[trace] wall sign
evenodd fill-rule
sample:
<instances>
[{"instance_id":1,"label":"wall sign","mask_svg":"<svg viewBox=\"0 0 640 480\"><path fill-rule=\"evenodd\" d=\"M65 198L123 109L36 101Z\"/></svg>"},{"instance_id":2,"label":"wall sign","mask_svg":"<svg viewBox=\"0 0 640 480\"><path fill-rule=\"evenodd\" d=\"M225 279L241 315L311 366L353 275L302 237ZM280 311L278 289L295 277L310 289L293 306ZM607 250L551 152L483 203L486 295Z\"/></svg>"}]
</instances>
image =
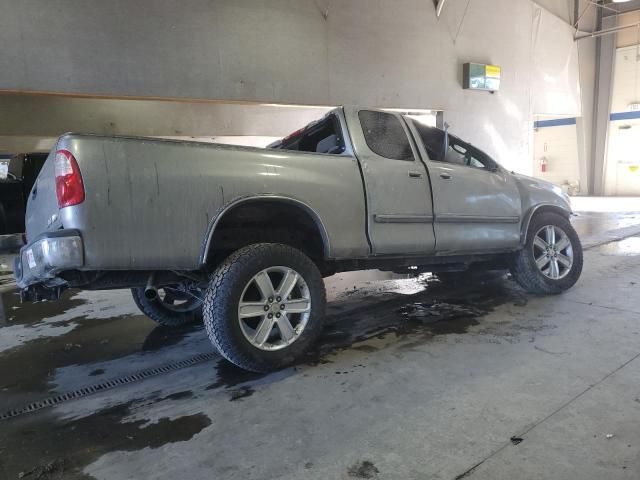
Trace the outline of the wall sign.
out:
<instances>
[{"instance_id":1,"label":"wall sign","mask_svg":"<svg viewBox=\"0 0 640 480\"><path fill-rule=\"evenodd\" d=\"M501 66L472 63L465 63L463 66L463 88L466 89L491 91L493 92L499 90L501 77Z\"/></svg>"}]
</instances>

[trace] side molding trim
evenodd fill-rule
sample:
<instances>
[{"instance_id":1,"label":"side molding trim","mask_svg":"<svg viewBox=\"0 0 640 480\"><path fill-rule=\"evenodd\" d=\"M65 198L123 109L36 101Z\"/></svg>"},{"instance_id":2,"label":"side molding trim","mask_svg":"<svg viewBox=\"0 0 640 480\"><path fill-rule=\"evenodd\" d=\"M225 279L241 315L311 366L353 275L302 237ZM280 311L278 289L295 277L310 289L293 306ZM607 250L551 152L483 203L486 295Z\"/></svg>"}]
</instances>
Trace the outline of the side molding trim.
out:
<instances>
[{"instance_id":1,"label":"side molding trim","mask_svg":"<svg viewBox=\"0 0 640 480\"><path fill-rule=\"evenodd\" d=\"M375 214L374 219L375 223L431 223L433 220L433 216L427 215L410 215L388 214Z\"/></svg>"},{"instance_id":2,"label":"side molding trim","mask_svg":"<svg viewBox=\"0 0 640 480\"><path fill-rule=\"evenodd\" d=\"M477 216L469 215L447 214L441 214L436 216L436 223L489 223L496 224L494 223L504 224L519 223L521 217L515 216Z\"/></svg>"}]
</instances>

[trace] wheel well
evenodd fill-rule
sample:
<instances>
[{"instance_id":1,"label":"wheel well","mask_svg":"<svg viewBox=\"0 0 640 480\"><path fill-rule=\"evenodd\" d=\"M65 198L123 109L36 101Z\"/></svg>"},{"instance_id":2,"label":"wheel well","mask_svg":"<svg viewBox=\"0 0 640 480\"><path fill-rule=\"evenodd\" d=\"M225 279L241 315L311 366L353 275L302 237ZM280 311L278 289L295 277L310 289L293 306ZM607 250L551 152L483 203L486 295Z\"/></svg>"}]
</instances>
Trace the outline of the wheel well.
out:
<instances>
[{"instance_id":1,"label":"wheel well","mask_svg":"<svg viewBox=\"0 0 640 480\"><path fill-rule=\"evenodd\" d=\"M323 225L314 213L310 212L303 204L293 203L283 200L258 199L244 202L223 213L222 217L217 221L205 254L205 264L211 267L218 265L221 261L234 251L247 245L260 242L286 244L302 251L317 263L328 255L328 242Z\"/></svg>"},{"instance_id":2,"label":"wheel well","mask_svg":"<svg viewBox=\"0 0 640 480\"><path fill-rule=\"evenodd\" d=\"M555 205L543 205L539 207L532 209L526 218L528 219L523 224L521 234L521 243L525 243L528 229L532 219L536 216L545 213L550 212L558 214L564 217L568 220L570 219L570 212L563 208Z\"/></svg>"}]
</instances>

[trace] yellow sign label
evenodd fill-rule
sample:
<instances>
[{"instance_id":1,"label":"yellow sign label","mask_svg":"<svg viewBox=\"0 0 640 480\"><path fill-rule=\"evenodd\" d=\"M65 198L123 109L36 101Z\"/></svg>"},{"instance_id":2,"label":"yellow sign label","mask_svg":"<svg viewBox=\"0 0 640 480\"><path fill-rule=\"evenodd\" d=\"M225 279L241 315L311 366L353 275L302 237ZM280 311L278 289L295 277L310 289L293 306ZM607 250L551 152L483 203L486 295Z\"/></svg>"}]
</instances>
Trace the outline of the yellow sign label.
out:
<instances>
[{"instance_id":1,"label":"yellow sign label","mask_svg":"<svg viewBox=\"0 0 640 480\"><path fill-rule=\"evenodd\" d=\"M500 66L490 65L486 65L486 77L499 79L501 74L501 68Z\"/></svg>"}]
</instances>

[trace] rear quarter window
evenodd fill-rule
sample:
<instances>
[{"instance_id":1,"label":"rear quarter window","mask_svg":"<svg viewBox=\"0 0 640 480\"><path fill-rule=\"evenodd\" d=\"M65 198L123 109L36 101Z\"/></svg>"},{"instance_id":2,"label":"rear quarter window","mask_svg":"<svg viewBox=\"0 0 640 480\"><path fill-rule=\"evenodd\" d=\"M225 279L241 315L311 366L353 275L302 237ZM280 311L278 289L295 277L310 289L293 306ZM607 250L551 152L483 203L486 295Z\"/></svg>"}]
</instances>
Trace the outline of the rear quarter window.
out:
<instances>
[{"instance_id":1,"label":"rear quarter window","mask_svg":"<svg viewBox=\"0 0 640 480\"><path fill-rule=\"evenodd\" d=\"M362 110L358 114L366 142L370 150L382 157L395 160L414 161L414 156L407 135L402 125L399 120L395 115L385 112Z\"/></svg>"},{"instance_id":2,"label":"rear quarter window","mask_svg":"<svg viewBox=\"0 0 640 480\"><path fill-rule=\"evenodd\" d=\"M272 148L287 150L328 154L342 154L345 150L339 119L332 114L317 122L314 122L286 137Z\"/></svg>"}]
</instances>

